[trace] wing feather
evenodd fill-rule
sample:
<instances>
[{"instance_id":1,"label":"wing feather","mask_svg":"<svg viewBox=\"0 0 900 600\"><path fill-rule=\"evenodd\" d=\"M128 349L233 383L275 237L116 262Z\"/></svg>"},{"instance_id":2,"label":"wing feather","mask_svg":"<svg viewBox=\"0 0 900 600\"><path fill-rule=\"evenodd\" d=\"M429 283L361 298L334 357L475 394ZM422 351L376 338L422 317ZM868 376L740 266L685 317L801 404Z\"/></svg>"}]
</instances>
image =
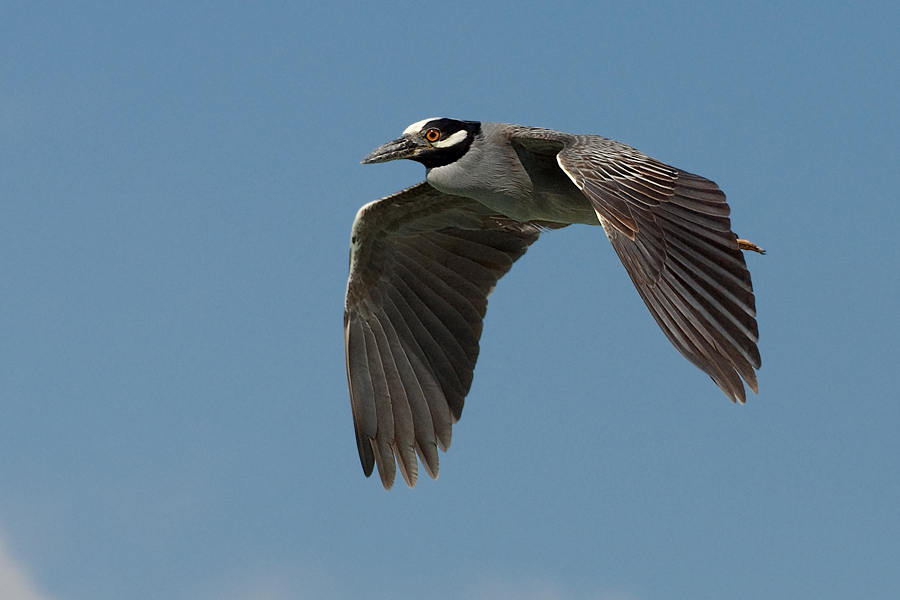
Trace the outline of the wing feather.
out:
<instances>
[{"instance_id":1,"label":"wing feather","mask_svg":"<svg viewBox=\"0 0 900 600\"><path fill-rule=\"evenodd\" d=\"M544 149L550 140L562 145L556 157L560 167L589 200L638 291L666 336L684 356L708 374L733 401L745 402L744 380L755 393L758 389L755 370L760 368L755 302L750 275L731 225L726 197L714 182L662 163L628 146L597 136L572 135L548 130L514 126L511 138L518 144Z\"/></svg>"},{"instance_id":2,"label":"wing feather","mask_svg":"<svg viewBox=\"0 0 900 600\"><path fill-rule=\"evenodd\" d=\"M390 398L387 380L381 354L371 326L371 321L366 321L363 325L364 341L369 374L373 393L371 400L375 410L377 436L370 442L383 484L387 487L392 485L395 475L395 464L391 447L394 435L393 422L393 414L390 404Z\"/></svg>"},{"instance_id":3,"label":"wing feather","mask_svg":"<svg viewBox=\"0 0 900 600\"><path fill-rule=\"evenodd\" d=\"M408 401L414 431L415 449L428 473L437 473L438 461L436 431L436 422L440 419L439 415L433 415L426 396L430 393L440 393L440 388L431 384L433 380L421 366L420 349L415 342L404 348L400 338L414 339L410 334L405 318L397 310L392 298L388 297L385 301L385 318L384 323L389 339L392 354L395 358ZM410 483L408 476L405 480Z\"/></svg>"},{"instance_id":4,"label":"wing feather","mask_svg":"<svg viewBox=\"0 0 900 600\"><path fill-rule=\"evenodd\" d=\"M540 225L513 221L470 199L443 194L424 182L363 207L357 215L351 239L351 264L345 306L345 341L347 374L360 460L367 476L376 464L385 488L392 487L397 466L409 486L415 485L419 458L430 476L437 477L439 466L437 448L445 450L450 446L452 424L459 418L472 381L488 296L502 276L539 236Z\"/></svg>"},{"instance_id":5,"label":"wing feather","mask_svg":"<svg viewBox=\"0 0 900 600\"><path fill-rule=\"evenodd\" d=\"M411 331L415 337L411 339L417 343L422 351L425 365L429 373L441 390L447 411L450 415L451 424L456 422L457 418L454 413L455 408L462 405L467 391L461 382L452 363L447 356L444 349L437 340L428 326L435 326L429 321L423 321L422 317L424 312L418 302L410 302L412 293L399 281L391 295L392 300L401 311L410 325ZM448 432L445 444L449 448L450 440Z\"/></svg>"}]
</instances>

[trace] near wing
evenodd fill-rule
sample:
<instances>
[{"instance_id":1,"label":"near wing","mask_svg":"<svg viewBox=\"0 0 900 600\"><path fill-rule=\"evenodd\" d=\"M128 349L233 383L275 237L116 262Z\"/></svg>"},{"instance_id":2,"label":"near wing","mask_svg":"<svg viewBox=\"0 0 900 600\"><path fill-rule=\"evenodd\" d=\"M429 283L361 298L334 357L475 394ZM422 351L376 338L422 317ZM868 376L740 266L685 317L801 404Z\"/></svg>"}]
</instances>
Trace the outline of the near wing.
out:
<instances>
[{"instance_id":1,"label":"near wing","mask_svg":"<svg viewBox=\"0 0 900 600\"><path fill-rule=\"evenodd\" d=\"M417 476L417 453L430 476L438 476L438 447L445 451L451 442L451 425L459 419L473 376L488 297L497 282L540 235L539 225L516 222L496 214L471 199L443 194L424 182L364 206L358 213L352 229L350 269L344 317L346 363L358 450L365 474L370 475L376 462L384 487L394 484L395 456L407 485L414 486Z\"/></svg>"},{"instance_id":2,"label":"near wing","mask_svg":"<svg viewBox=\"0 0 900 600\"><path fill-rule=\"evenodd\" d=\"M628 146L601 137L564 134L547 130L522 130L513 140L546 152L548 140L558 142L557 162L591 203L637 290L665 334L682 354L711 377L732 401L746 401L742 377L754 392L759 392L755 370L760 368L755 304L750 275L729 220L730 211L725 196L712 181L665 165Z\"/></svg>"}]
</instances>

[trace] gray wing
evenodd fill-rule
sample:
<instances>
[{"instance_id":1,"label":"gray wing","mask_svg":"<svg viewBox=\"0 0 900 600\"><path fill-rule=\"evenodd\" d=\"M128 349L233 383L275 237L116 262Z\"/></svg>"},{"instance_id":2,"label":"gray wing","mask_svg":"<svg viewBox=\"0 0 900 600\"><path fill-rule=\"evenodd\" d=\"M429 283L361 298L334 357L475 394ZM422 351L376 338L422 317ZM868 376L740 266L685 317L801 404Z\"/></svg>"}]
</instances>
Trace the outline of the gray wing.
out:
<instances>
[{"instance_id":1,"label":"gray wing","mask_svg":"<svg viewBox=\"0 0 900 600\"><path fill-rule=\"evenodd\" d=\"M464 400L471 386L488 297L497 282L539 237L539 225L522 223L495 214L474 200L443 194L424 182L364 206L358 213L352 229L350 270L344 312L345 356L357 445L365 474L369 476L376 462L383 485L390 489L395 477L395 456L407 485L413 486L417 478L417 453L430 477L438 476L438 449L447 450L451 440L451 425L460 418Z\"/></svg>"},{"instance_id":2,"label":"gray wing","mask_svg":"<svg viewBox=\"0 0 900 600\"><path fill-rule=\"evenodd\" d=\"M553 152L560 167L590 201L616 251L646 305L669 340L689 360L709 375L733 402L747 399L741 377L754 392L759 392L755 370L760 368L755 302L750 275L730 223L726 197L712 181L665 165L626 145L597 136L572 135L546 130L521 128L512 139L536 152Z\"/></svg>"}]
</instances>

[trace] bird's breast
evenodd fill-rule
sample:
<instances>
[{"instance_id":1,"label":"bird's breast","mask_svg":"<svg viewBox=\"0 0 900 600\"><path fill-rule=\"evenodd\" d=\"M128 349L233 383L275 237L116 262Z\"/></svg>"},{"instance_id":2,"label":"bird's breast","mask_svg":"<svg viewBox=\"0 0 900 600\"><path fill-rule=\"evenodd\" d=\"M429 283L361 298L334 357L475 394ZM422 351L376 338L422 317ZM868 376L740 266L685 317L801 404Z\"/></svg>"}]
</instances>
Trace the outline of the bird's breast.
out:
<instances>
[{"instance_id":1,"label":"bird's breast","mask_svg":"<svg viewBox=\"0 0 900 600\"><path fill-rule=\"evenodd\" d=\"M444 193L471 198L497 212L517 221L545 221L563 223L599 224L597 217L584 195L571 183L567 186L555 185L547 188L541 181L537 187L515 153L497 153L493 155L476 152L469 153L457 162L429 170L426 179L434 187Z\"/></svg>"}]
</instances>

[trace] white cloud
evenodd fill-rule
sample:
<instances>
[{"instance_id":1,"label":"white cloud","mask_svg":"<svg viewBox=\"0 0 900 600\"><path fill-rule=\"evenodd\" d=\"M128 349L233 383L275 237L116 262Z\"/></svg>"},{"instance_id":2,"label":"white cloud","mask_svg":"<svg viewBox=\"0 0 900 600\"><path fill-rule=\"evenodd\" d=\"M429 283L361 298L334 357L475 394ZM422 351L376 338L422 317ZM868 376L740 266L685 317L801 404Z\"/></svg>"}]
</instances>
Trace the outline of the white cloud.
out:
<instances>
[{"instance_id":1,"label":"white cloud","mask_svg":"<svg viewBox=\"0 0 900 600\"><path fill-rule=\"evenodd\" d=\"M24 567L11 556L2 537L0 537L0 600L49 600L49 596L39 591Z\"/></svg>"}]
</instances>

